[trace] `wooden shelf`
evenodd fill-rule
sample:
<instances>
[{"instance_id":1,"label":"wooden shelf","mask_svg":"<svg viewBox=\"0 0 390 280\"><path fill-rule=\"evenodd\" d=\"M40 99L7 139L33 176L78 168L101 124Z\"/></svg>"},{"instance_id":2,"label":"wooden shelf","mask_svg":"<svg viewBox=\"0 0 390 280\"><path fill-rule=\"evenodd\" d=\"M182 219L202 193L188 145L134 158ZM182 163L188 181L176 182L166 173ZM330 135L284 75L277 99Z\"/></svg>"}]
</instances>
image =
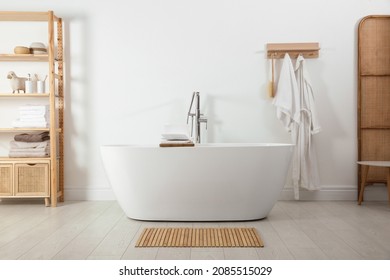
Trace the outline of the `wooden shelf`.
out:
<instances>
[{"instance_id":1,"label":"wooden shelf","mask_svg":"<svg viewBox=\"0 0 390 280\"><path fill-rule=\"evenodd\" d=\"M21 12L7 11L4 11L0 12L0 21L48 21L51 11L45 12ZM55 16L54 15L54 20L58 20L59 19Z\"/></svg>"},{"instance_id":2,"label":"wooden shelf","mask_svg":"<svg viewBox=\"0 0 390 280\"><path fill-rule=\"evenodd\" d=\"M33 93L29 94L19 93L0 93L0 97L15 98L33 98L37 97L40 98L44 97L48 97L51 95L48 93Z\"/></svg>"},{"instance_id":3,"label":"wooden shelf","mask_svg":"<svg viewBox=\"0 0 390 280\"><path fill-rule=\"evenodd\" d=\"M16 132L31 131L49 131L49 128L0 128L0 132L7 132L12 133Z\"/></svg>"},{"instance_id":4,"label":"wooden shelf","mask_svg":"<svg viewBox=\"0 0 390 280\"><path fill-rule=\"evenodd\" d=\"M41 61L42 62L47 62L49 58L48 54L0 54L0 61L19 61L26 62L30 61L37 62Z\"/></svg>"},{"instance_id":5,"label":"wooden shelf","mask_svg":"<svg viewBox=\"0 0 390 280\"><path fill-rule=\"evenodd\" d=\"M50 128L0 128L0 133L11 133L28 132L39 132L50 131ZM57 128L54 130L58 133L60 133L62 132L62 128Z\"/></svg>"},{"instance_id":6,"label":"wooden shelf","mask_svg":"<svg viewBox=\"0 0 390 280\"><path fill-rule=\"evenodd\" d=\"M13 161L32 161L47 160L45 161L50 160L50 157L16 157L0 156L0 160L3 161L8 161L6 160Z\"/></svg>"}]
</instances>

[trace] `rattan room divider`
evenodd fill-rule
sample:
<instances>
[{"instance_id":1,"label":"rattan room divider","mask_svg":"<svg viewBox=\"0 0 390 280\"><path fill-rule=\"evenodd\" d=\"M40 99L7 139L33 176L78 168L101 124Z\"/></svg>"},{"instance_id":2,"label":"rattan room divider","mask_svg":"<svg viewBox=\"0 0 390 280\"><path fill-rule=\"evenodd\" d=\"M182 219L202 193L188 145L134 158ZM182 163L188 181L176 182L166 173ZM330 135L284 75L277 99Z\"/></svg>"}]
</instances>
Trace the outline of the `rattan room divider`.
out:
<instances>
[{"instance_id":1,"label":"rattan room divider","mask_svg":"<svg viewBox=\"0 0 390 280\"><path fill-rule=\"evenodd\" d=\"M378 15L373 15L363 18L360 22L358 28L358 129L358 161L390 161L390 53L390 16ZM372 167L368 175L367 182L369 184L386 182L386 169L382 167ZM359 165L358 170L358 195L360 192L362 177L361 167Z\"/></svg>"}]
</instances>

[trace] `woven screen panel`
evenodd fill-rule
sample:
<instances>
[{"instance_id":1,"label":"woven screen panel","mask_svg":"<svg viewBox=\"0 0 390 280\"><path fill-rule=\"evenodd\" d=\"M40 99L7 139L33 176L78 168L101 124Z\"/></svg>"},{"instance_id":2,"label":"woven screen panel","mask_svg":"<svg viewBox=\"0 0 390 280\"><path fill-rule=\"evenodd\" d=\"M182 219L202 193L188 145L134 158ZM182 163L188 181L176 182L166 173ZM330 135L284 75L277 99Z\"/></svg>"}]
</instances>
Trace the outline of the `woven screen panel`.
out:
<instances>
[{"instance_id":1,"label":"woven screen panel","mask_svg":"<svg viewBox=\"0 0 390 280\"><path fill-rule=\"evenodd\" d=\"M366 161L390 161L390 130L374 129L366 129L362 131L361 135L363 143L370 143L362 146L361 156L361 160ZM381 182L386 182L386 168L380 167L371 167L368 176L368 181Z\"/></svg>"},{"instance_id":2,"label":"woven screen panel","mask_svg":"<svg viewBox=\"0 0 390 280\"><path fill-rule=\"evenodd\" d=\"M362 128L371 127L389 127L390 125L390 77L362 77L361 84L361 124Z\"/></svg>"},{"instance_id":3,"label":"woven screen panel","mask_svg":"<svg viewBox=\"0 0 390 280\"><path fill-rule=\"evenodd\" d=\"M360 32L361 37L365 39L360 41L360 48L361 74L366 75L377 75L390 74L390 19L385 17L383 18L367 19L361 27Z\"/></svg>"}]
</instances>

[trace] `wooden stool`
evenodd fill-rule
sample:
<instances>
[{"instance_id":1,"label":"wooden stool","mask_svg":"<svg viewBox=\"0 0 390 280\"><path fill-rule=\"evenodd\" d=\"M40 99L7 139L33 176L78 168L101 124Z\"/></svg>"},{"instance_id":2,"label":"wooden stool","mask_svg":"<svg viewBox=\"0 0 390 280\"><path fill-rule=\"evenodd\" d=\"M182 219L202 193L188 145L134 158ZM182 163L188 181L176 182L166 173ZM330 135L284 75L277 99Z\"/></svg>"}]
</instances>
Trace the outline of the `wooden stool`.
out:
<instances>
[{"instance_id":1,"label":"wooden stool","mask_svg":"<svg viewBox=\"0 0 390 280\"><path fill-rule=\"evenodd\" d=\"M388 198L390 203L390 161L359 161L358 164L362 165L362 176L360 192L358 203L360 206L363 199L363 197L364 189L366 184L368 172L370 166L385 167L387 168L387 180Z\"/></svg>"}]
</instances>

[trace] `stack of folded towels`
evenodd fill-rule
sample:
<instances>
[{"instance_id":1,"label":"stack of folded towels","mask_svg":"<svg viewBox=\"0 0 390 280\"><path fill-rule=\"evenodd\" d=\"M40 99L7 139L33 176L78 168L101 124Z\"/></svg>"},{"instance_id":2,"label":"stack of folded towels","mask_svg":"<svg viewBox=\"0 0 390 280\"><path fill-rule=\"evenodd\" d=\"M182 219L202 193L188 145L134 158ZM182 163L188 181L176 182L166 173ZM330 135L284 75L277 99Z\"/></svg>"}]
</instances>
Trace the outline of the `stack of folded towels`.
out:
<instances>
[{"instance_id":1,"label":"stack of folded towels","mask_svg":"<svg viewBox=\"0 0 390 280\"><path fill-rule=\"evenodd\" d=\"M165 125L163 131L161 135L162 136L162 140L160 144L160 147L171 147L190 146L194 146L194 144L189 135L187 125Z\"/></svg>"},{"instance_id":2,"label":"stack of folded towels","mask_svg":"<svg viewBox=\"0 0 390 280\"><path fill-rule=\"evenodd\" d=\"M50 141L49 132L41 132L43 133L27 134L27 133L15 135L14 140L10 142L9 157L48 157L50 154Z\"/></svg>"},{"instance_id":3,"label":"stack of folded towels","mask_svg":"<svg viewBox=\"0 0 390 280\"><path fill-rule=\"evenodd\" d=\"M49 106L47 105L27 105L25 106L20 106L19 109L19 118L13 122L13 127L18 128L45 128L49 126Z\"/></svg>"}]
</instances>

